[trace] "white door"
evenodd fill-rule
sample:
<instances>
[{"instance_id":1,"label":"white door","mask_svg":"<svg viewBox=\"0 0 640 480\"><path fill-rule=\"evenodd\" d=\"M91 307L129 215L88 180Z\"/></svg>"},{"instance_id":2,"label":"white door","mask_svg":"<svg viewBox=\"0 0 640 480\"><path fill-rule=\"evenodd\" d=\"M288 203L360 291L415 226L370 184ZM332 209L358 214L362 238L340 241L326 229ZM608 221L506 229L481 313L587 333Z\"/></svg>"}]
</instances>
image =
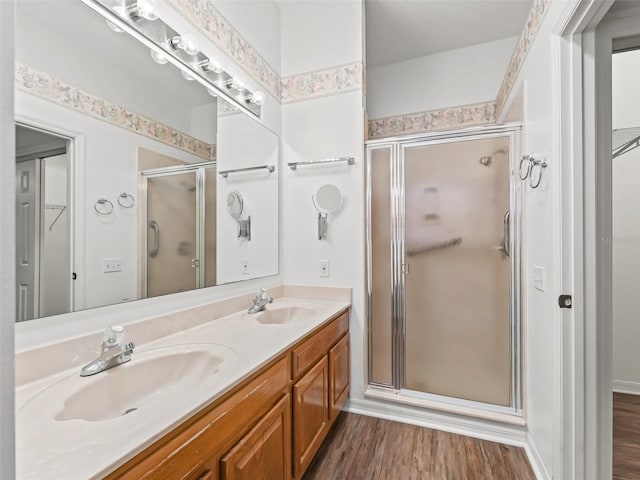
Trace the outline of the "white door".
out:
<instances>
[{"instance_id":1,"label":"white door","mask_svg":"<svg viewBox=\"0 0 640 480\"><path fill-rule=\"evenodd\" d=\"M16 163L16 283L17 287L16 294L16 321L23 321L38 317L38 261L39 243L38 239L39 233L39 213L40 195L38 182L39 172L39 159Z\"/></svg>"}]
</instances>

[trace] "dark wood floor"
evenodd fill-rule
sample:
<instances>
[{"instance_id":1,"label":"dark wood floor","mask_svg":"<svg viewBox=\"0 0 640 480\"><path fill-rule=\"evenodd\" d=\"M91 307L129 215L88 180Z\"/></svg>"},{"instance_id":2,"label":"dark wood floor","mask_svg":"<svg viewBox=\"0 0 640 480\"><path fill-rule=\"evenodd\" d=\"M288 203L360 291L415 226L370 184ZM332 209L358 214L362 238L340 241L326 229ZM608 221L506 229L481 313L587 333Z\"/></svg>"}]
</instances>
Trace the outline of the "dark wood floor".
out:
<instances>
[{"instance_id":1,"label":"dark wood floor","mask_svg":"<svg viewBox=\"0 0 640 480\"><path fill-rule=\"evenodd\" d=\"M343 412L337 420L304 477L305 480L494 480L536 480L523 449L425 428Z\"/></svg>"},{"instance_id":2,"label":"dark wood floor","mask_svg":"<svg viewBox=\"0 0 640 480\"><path fill-rule=\"evenodd\" d=\"M640 396L617 393L614 393L613 432L614 439L613 446L613 480L636 480L640 479Z\"/></svg>"}]
</instances>

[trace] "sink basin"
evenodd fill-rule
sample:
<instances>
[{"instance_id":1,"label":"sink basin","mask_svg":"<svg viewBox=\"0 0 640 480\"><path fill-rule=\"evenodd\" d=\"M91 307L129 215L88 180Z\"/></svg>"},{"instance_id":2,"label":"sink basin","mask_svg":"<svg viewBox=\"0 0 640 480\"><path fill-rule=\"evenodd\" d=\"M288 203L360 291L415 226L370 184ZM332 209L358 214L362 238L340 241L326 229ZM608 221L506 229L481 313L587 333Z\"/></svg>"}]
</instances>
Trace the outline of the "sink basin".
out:
<instances>
[{"instance_id":1,"label":"sink basin","mask_svg":"<svg viewBox=\"0 0 640 480\"><path fill-rule=\"evenodd\" d=\"M227 347L215 344L187 344L162 347L134 353L131 361L91 377L68 376L34 397L23 409L38 408L38 404L44 400L54 398L62 398L62 408L57 408L52 412L55 421L83 420L90 422L99 422L113 419L135 412L155 403L175 399L179 401L181 396L189 395L192 390L205 384L217 375L223 366L235 357L235 352Z\"/></svg>"},{"instance_id":2,"label":"sink basin","mask_svg":"<svg viewBox=\"0 0 640 480\"><path fill-rule=\"evenodd\" d=\"M294 323L303 320L307 320L316 315L316 310L308 307L290 306L292 307L277 307L273 308L267 307L267 309L259 314L255 314L255 319L262 324L278 325Z\"/></svg>"}]
</instances>

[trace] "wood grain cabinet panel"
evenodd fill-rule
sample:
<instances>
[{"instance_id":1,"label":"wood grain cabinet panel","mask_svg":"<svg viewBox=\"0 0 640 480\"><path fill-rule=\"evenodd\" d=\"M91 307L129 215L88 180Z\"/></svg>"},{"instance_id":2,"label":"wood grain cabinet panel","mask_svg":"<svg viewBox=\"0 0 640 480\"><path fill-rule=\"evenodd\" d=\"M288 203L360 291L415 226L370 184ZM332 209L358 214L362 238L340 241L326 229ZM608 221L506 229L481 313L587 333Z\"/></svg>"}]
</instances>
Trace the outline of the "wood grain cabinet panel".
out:
<instances>
[{"instance_id":1,"label":"wood grain cabinet panel","mask_svg":"<svg viewBox=\"0 0 640 480\"><path fill-rule=\"evenodd\" d=\"M350 345L349 336L347 333L329 352L329 397L330 421L333 422L340 412L349 397L350 389Z\"/></svg>"},{"instance_id":2,"label":"wood grain cabinet panel","mask_svg":"<svg viewBox=\"0 0 640 480\"><path fill-rule=\"evenodd\" d=\"M292 371L293 379L297 378L306 370L317 362L321 357L326 355L328 351L335 342L347 332L349 328L349 314L348 311L342 314L319 331L293 349L292 354Z\"/></svg>"},{"instance_id":3,"label":"wood grain cabinet panel","mask_svg":"<svg viewBox=\"0 0 640 480\"><path fill-rule=\"evenodd\" d=\"M221 480L291 480L291 419L290 396L286 395L275 406L237 445L221 459Z\"/></svg>"},{"instance_id":4,"label":"wood grain cabinet panel","mask_svg":"<svg viewBox=\"0 0 640 480\"><path fill-rule=\"evenodd\" d=\"M310 463L313 457L320 446L329 429L328 360L326 355L306 374L293 386L293 402L294 448L294 478L300 478Z\"/></svg>"}]
</instances>

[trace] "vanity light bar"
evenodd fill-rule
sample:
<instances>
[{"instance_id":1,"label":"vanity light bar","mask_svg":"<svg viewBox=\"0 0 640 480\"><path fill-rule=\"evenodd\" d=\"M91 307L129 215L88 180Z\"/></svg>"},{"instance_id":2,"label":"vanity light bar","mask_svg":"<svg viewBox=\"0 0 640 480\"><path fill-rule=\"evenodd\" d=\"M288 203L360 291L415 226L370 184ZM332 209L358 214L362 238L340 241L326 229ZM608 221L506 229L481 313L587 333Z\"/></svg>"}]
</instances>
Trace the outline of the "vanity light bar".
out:
<instances>
[{"instance_id":1,"label":"vanity light bar","mask_svg":"<svg viewBox=\"0 0 640 480\"><path fill-rule=\"evenodd\" d=\"M166 58L168 62L192 77L196 81L205 87L209 92L214 91L217 95L244 112L256 118L260 119L260 105L256 102L249 101L248 98L262 92L238 91L235 95L230 92L230 88L223 89L216 82L204 76L209 71L202 67L204 61L214 63L201 53L197 53L200 57L195 65L177 55L178 51L171 46L166 50L157 44L144 33L138 30L110 8L104 5L98 0L82 0L80 1L113 24L139 41L158 55ZM161 23L165 26L169 38L181 35L174 31L159 18L154 23ZM233 78L221 68L221 72L217 75L224 77L225 82ZM243 102L238 100L237 95L242 97Z\"/></svg>"},{"instance_id":2,"label":"vanity light bar","mask_svg":"<svg viewBox=\"0 0 640 480\"><path fill-rule=\"evenodd\" d=\"M312 165L325 164L340 162L345 162L349 165L353 165L355 162L355 158L348 156L346 157L331 158L322 160L314 161L288 162L288 166L293 170L296 170L298 166Z\"/></svg>"}]
</instances>

